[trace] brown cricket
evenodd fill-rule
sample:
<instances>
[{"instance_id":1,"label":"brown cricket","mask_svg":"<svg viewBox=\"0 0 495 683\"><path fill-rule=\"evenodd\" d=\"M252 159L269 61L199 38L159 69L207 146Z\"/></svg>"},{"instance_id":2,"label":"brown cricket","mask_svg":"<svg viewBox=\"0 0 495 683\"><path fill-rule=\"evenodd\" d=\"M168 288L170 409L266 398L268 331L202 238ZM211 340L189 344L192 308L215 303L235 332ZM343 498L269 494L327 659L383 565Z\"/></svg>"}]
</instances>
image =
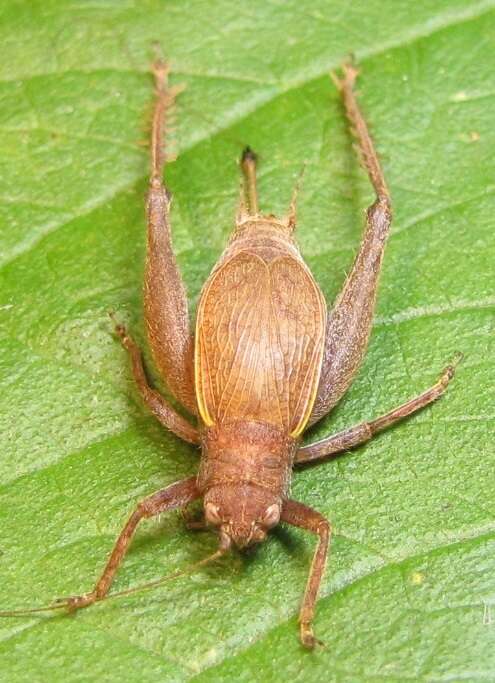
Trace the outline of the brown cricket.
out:
<instances>
[{"instance_id":1,"label":"brown cricket","mask_svg":"<svg viewBox=\"0 0 495 683\"><path fill-rule=\"evenodd\" d=\"M454 373L454 364L447 366L435 385L381 417L352 427L310 445L300 446L304 431L328 413L346 392L363 358L371 330L378 280L391 221L391 201L380 163L353 90L358 70L348 63L342 67L342 78L334 77L356 140L361 160L376 193L376 200L367 210L365 231L357 256L333 307L329 313L322 293L300 253L293 234L296 223L296 190L285 218L260 213L256 185L256 155L247 147L241 161L244 181L233 235L201 291L194 335L190 330L186 293L172 248L169 212L172 197L163 183L165 118L178 90L168 87L168 66L159 60L153 66L156 94L151 137L151 176L147 204L148 234L144 302L148 339L157 368L174 397L195 417L195 424L181 416L147 381L140 350L121 324L115 329L130 355L134 377L143 400L157 419L182 440L201 447L199 474L172 484L141 501L126 523L93 590L81 596L67 598L43 608L1 613L9 616L66 607L70 610L86 607L105 598L140 521L187 505L203 497L205 524L218 529L219 550L199 566L225 553L234 543L239 549L264 540L268 531L282 521L317 534L318 541L299 615L300 635L303 645L312 649L317 642L312 625L318 593L327 558L331 531L330 523L317 511L288 497L293 466L316 461L366 442L380 431L437 399L445 390ZM126 595L140 588L113 594Z\"/></svg>"}]
</instances>

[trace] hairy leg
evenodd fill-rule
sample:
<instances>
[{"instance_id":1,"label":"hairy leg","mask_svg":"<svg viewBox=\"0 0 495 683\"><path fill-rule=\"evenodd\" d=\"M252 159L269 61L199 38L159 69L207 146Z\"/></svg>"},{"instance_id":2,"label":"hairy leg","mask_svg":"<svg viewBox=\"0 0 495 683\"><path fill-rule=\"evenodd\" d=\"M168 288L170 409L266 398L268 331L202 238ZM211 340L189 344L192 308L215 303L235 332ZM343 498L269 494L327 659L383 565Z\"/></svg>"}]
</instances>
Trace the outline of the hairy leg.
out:
<instances>
[{"instance_id":1,"label":"hairy leg","mask_svg":"<svg viewBox=\"0 0 495 683\"><path fill-rule=\"evenodd\" d=\"M128 520L119 537L108 560L103 572L92 591L80 596L76 596L60 601L67 605L70 610L74 610L88 606L103 599L107 594L117 570L129 548L131 540L140 521L147 518L153 517L164 512L183 507L201 495L196 486L196 477L192 477L173 484L141 501Z\"/></svg>"},{"instance_id":2,"label":"hairy leg","mask_svg":"<svg viewBox=\"0 0 495 683\"><path fill-rule=\"evenodd\" d=\"M153 66L156 89L156 100L152 123L151 146L151 173L147 204L148 237L144 295L144 306L148 337L155 362L173 395L193 414L197 413L194 385L193 358L193 340L189 327L188 303L185 289L172 247L169 214L171 195L161 181L165 160L164 135L166 114L178 91L169 87L167 82L168 66L158 60Z\"/></svg>"},{"instance_id":3,"label":"hairy leg","mask_svg":"<svg viewBox=\"0 0 495 683\"><path fill-rule=\"evenodd\" d=\"M345 393L362 361L367 345L371 329L378 282L385 245L389 232L391 217L390 198L377 155L353 90L357 71L353 66L345 65L343 79L335 81L341 92L347 115L356 137L361 160L368 174L377 196L376 201L368 208L366 228L357 257L332 310L328 315L325 348L318 392L309 424L313 424L330 411Z\"/></svg>"},{"instance_id":4,"label":"hairy leg","mask_svg":"<svg viewBox=\"0 0 495 683\"><path fill-rule=\"evenodd\" d=\"M120 338L123 345L131 357L133 375L142 399L157 419L166 427L181 439L185 441L196 445L200 443L200 436L198 430L194 427L178 413L173 408L161 395L158 391L154 390L149 384L145 372L143 364L141 351L134 341L128 334L124 326L116 324L115 330Z\"/></svg>"},{"instance_id":5,"label":"hairy leg","mask_svg":"<svg viewBox=\"0 0 495 683\"><path fill-rule=\"evenodd\" d=\"M285 500L283 506L281 516L281 521L307 530L317 534L319 538L318 543L313 559L299 616L301 641L304 646L311 649L320 642L314 637L312 625L319 588L326 564L331 533L330 523L319 513L300 503L292 500Z\"/></svg>"},{"instance_id":6,"label":"hairy leg","mask_svg":"<svg viewBox=\"0 0 495 683\"><path fill-rule=\"evenodd\" d=\"M418 411L440 397L445 391L455 372L455 364L461 357L445 368L436 384L421 394L373 421L361 423L339 433L328 437L318 442L300 448L296 454L294 464L313 462L322 458L354 447L369 440L377 433L385 429L400 420Z\"/></svg>"}]
</instances>

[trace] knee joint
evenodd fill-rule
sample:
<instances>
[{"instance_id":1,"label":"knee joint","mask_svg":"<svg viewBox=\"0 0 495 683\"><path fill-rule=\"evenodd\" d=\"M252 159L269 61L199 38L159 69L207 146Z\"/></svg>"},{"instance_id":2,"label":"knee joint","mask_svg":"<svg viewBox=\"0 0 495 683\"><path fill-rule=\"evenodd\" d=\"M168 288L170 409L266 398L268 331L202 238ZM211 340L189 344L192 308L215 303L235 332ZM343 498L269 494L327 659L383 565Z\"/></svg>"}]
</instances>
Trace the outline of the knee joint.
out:
<instances>
[{"instance_id":1,"label":"knee joint","mask_svg":"<svg viewBox=\"0 0 495 683\"><path fill-rule=\"evenodd\" d=\"M380 197L367 209L367 215L368 221L381 235L384 239L388 235L388 231L392 218L392 213L390 201L387 197Z\"/></svg>"},{"instance_id":2,"label":"knee joint","mask_svg":"<svg viewBox=\"0 0 495 683\"><path fill-rule=\"evenodd\" d=\"M322 519L318 524L316 529L317 533L320 537L329 537L331 533L331 525L329 521L325 519Z\"/></svg>"},{"instance_id":3,"label":"knee joint","mask_svg":"<svg viewBox=\"0 0 495 683\"><path fill-rule=\"evenodd\" d=\"M149 501L145 500L140 502L137 506L136 510L136 514L141 518L146 518L154 515L153 514L152 506Z\"/></svg>"}]
</instances>

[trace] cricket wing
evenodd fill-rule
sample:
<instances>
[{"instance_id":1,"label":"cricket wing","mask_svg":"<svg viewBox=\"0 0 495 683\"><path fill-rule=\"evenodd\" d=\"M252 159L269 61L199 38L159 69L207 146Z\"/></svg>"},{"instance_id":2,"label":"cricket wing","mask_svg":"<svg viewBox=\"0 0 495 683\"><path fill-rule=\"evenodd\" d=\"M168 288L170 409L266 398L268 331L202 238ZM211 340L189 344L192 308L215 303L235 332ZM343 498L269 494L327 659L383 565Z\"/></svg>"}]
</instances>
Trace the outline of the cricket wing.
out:
<instances>
[{"instance_id":1,"label":"cricket wing","mask_svg":"<svg viewBox=\"0 0 495 683\"><path fill-rule=\"evenodd\" d=\"M206 425L210 425L230 419L258 420L278 425L295 437L302 432L309 418L315 400L323 355L326 308L322 294L309 271L301 261L285 256L267 262L251 252L240 252L212 274L202 294L197 316L195 360L196 391L200 413Z\"/></svg>"}]
</instances>

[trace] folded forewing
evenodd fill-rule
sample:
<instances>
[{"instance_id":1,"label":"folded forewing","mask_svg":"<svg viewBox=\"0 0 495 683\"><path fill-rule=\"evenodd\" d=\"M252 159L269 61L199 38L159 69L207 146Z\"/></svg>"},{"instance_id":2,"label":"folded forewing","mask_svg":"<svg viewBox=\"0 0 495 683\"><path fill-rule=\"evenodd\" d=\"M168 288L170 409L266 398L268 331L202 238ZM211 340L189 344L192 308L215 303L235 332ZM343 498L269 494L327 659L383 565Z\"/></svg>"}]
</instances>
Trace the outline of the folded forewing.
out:
<instances>
[{"instance_id":1,"label":"folded forewing","mask_svg":"<svg viewBox=\"0 0 495 683\"><path fill-rule=\"evenodd\" d=\"M317 389L323 352L326 308L321 292L303 263L291 257L278 258L267 263L255 254L242 251L223 265L212 275L202 295L197 316L195 368L197 398L202 419L209 425L231 418L259 420L279 425L293 435L301 434L310 415Z\"/></svg>"}]
</instances>

